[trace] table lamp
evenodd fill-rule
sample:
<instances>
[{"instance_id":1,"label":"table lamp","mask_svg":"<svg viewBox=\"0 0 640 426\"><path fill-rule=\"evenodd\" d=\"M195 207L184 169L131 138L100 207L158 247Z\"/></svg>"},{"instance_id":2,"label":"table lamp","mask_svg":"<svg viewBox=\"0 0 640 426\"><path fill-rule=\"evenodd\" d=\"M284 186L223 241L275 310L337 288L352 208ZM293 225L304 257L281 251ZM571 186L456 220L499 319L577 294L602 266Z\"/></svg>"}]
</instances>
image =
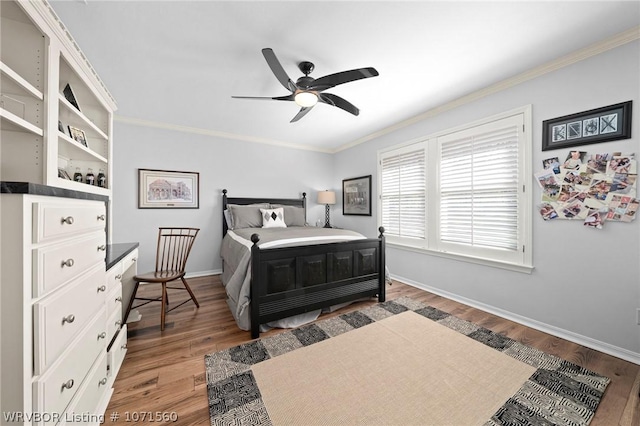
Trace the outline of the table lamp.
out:
<instances>
[{"instance_id":1,"label":"table lamp","mask_svg":"<svg viewBox=\"0 0 640 426\"><path fill-rule=\"evenodd\" d=\"M325 223L324 228L331 228L330 221L330 205L336 204L336 194L332 191L327 190L325 191L318 192L318 196L317 200L318 204L325 204Z\"/></svg>"}]
</instances>

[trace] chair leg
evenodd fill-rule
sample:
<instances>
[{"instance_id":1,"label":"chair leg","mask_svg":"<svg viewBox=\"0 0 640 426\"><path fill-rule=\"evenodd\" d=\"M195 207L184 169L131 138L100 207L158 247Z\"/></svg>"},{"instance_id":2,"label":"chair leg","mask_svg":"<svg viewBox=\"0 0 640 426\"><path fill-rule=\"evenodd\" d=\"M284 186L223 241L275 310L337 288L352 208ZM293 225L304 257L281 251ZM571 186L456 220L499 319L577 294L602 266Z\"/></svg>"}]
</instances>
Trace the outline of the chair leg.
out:
<instances>
[{"instance_id":1,"label":"chair leg","mask_svg":"<svg viewBox=\"0 0 640 426\"><path fill-rule=\"evenodd\" d=\"M129 315L132 308L133 303L135 299L140 282L136 281L135 280L134 288L130 299L124 316L123 319L123 324L126 324Z\"/></svg>"},{"instance_id":2,"label":"chair leg","mask_svg":"<svg viewBox=\"0 0 640 426\"><path fill-rule=\"evenodd\" d=\"M193 293L184 277L181 277L181 279L185 287L189 293L191 297L197 308L199 308L199 304L194 294Z\"/></svg>"},{"instance_id":3,"label":"chair leg","mask_svg":"<svg viewBox=\"0 0 640 426\"><path fill-rule=\"evenodd\" d=\"M162 282L162 296L161 317L161 331L164 331L165 325L165 313L167 302L167 295L166 282Z\"/></svg>"}]
</instances>

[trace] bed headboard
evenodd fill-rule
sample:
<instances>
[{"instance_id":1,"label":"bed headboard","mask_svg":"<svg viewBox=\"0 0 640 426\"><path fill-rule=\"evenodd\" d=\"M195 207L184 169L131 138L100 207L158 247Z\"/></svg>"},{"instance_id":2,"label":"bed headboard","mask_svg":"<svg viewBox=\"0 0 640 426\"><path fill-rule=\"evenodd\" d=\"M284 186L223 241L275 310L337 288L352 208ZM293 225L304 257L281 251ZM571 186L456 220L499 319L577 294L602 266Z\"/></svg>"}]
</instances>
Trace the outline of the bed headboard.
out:
<instances>
[{"instance_id":1,"label":"bed headboard","mask_svg":"<svg viewBox=\"0 0 640 426\"><path fill-rule=\"evenodd\" d=\"M306 217L306 192L302 192L302 198L291 199L271 198L252 198L228 197L226 188L221 191L223 196L222 213L223 237L225 236L228 230L227 224L224 216L224 212L227 208L227 204L250 205L248 204L262 203L279 204L305 208L304 209L305 219Z\"/></svg>"}]
</instances>

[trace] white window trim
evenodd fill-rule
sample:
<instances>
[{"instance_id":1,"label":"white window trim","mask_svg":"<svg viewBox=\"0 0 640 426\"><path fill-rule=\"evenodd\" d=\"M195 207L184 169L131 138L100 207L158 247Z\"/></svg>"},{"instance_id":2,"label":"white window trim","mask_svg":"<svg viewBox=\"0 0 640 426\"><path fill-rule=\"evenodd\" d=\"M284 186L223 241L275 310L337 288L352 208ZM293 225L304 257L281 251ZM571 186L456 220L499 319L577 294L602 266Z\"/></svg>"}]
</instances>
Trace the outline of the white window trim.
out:
<instances>
[{"instance_id":1,"label":"white window trim","mask_svg":"<svg viewBox=\"0 0 640 426\"><path fill-rule=\"evenodd\" d=\"M432 237L438 234L438 221L429 217L429 212L437 212L439 201L438 197L427 196L426 229L427 238L423 240L412 240L390 236L386 239L388 246L409 251L477 264L526 273L531 273L533 269L533 239L532 222L533 216L532 207L532 105L526 105L511 110L422 137L400 144L385 148L378 151L377 189L379 200L381 191L381 169L380 165L381 157L390 152L413 145L426 142L427 149L426 158L438 158L438 149L437 138L494 121L517 115L523 115L524 129L523 135L524 143L524 158L519 168L519 177L523 185L521 196L519 200L522 204L523 215L522 219L521 236L526 245L520 248L523 250L523 261L516 263L478 257L471 255L449 252L438 248L437 238ZM427 188L427 194L438 194L438 179L428 179ZM382 218L381 203L378 201L378 226L381 226Z\"/></svg>"}]
</instances>

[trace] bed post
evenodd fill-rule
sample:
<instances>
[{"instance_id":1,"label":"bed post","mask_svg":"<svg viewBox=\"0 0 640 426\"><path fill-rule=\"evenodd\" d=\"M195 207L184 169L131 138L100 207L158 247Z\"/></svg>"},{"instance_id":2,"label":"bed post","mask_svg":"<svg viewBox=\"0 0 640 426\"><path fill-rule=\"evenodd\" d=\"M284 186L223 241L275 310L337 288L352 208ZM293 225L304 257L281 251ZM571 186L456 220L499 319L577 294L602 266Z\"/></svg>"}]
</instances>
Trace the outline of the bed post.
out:
<instances>
[{"instance_id":1,"label":"bed post","mask_svg":"<svg viewBox=\"0 0 640 426\"><path fill-rule=\"evenodd\" d=\"M222 190L223 196L222 212L223 216L222 220L223 228L223 234L222 232L223 237L226 235L228 228L226 221L226 218L224 217L224 213L227 207L227 191L228 190L224 189Z\"/></svg>"},{"instance_id":2,"label":"bed post","mask_svg":"<svg viewBox=\"0 0 640 426\"><path fill-rule=\"evenodd\" d=\"M260 250L257 244L259 240L259 234L251 234L251 240L253 244L251 248L251 267L250 298L250 302L251 310L250 314L251 320L251 335L252 339L258 338L260 333L259 306L260 272Z\"/></svg>"},{"instance_id":3,"label":"bed post","mask_svg":"<svg viewBox=\"0 0 640 426\"><path fill-rule=\"evenodd\" d=\"M379 229L380 234L378 238L380 239L379 268L379 275L380 273L379 282L379 286L378 301L383 303L386 299L386 273L385 244L384 227L380 226Z\"/></svg>"},{"instance_id":4,"label":"bed post","mask_svg":"<svg viewBox=\"0 0 640 426\"><path fill-rule=\"evenodd\" d=\"M307 222L307 205L306 192L303 192L302 194L302 198L304 213L304 217L305 225Z\"/></svg>"}]
</instances>

